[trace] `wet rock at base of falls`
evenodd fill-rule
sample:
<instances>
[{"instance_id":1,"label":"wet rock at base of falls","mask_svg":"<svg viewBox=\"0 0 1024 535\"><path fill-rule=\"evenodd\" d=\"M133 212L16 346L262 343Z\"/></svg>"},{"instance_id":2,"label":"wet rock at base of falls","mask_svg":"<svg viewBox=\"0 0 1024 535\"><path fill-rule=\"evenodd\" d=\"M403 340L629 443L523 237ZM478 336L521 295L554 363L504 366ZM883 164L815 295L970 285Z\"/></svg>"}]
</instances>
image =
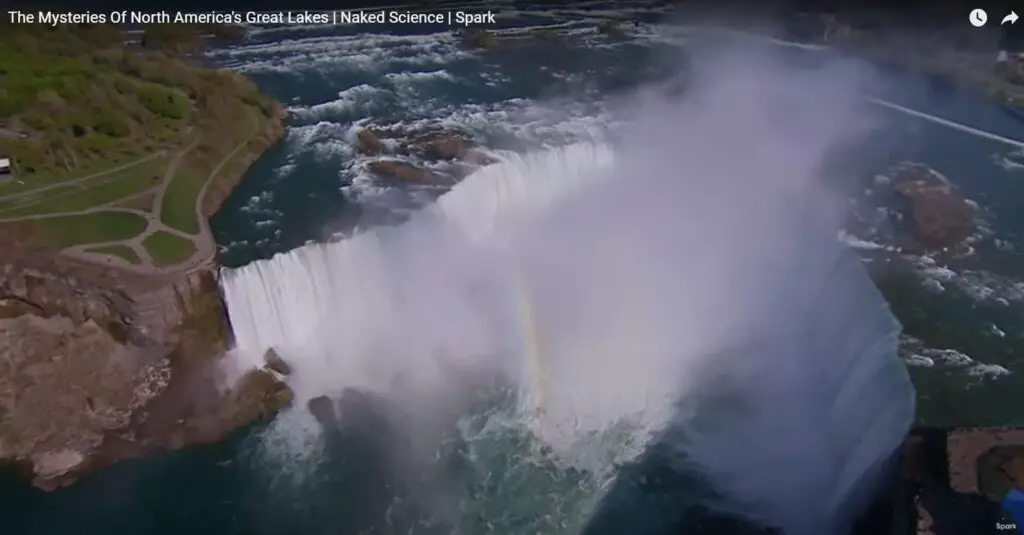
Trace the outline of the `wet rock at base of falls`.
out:
<instances>
[{"instance_id":1,"label":"wet rock at base of falls","mask_svg":"<svg viewBox=\"0 0 1024 535\"><path fill-rule=\"evenodd\" d=\"M328 396L321 395L310 399L307 403L307 409L322 426L329 427L338 425L339 421L337 410L334 401Z\"/></svg>"},{"instance_id":2,"label":"wet rock at base of falls","mask_svg":"<svg viewBox=\"0 0 1024 535\"><path fill-rule=\"evenodd\" d=\"M290 375L293 371L291 366L281 357L274 348L268 348L264 355L265 367L269 370L285 376Z\"/></svg>"},{"instance_id":3,"label":"wet rock at base of falls","mask_svg":"<svg viewBox=\"0 0 1024 535\"><path fill-rule=\"evenodd\" d=\"M906 202L910 230L915 241L924 249L937 250L949 248L960 244L977 230L974 209L955 187L926 165L917 163L904 163L897 167L893 183L893 191Z\"/></svg>"},{"instance_id":4,"label":"wet rock at base of falls","mask_svg":"<svg viewBox=\"0 0 1024 535\"><path fill-rule=\"evenodd\" d=\"M248 419L252 421L268 417L292 404L293 398L292 391L272 374L265 370L253 370L244 376L227 395L227 399L223 400L225 407L224 416L231 418L232 413L242 413L241 419Z\"/></svg>"},{"instance_id":5,"label":"wet rock at base of falls","mask_svg":"<svg viewBox=\"0 0 1024 535\"><path fill-rule=\"evenodd\" d=\"M391 404L384 398L375 394L352 388L346 388L337 399L324 395L314 397L307 402L307 408L321 426L328 428L337 428L350 431L357 430L363 431L376 430L383 430L387 422L391 421Z\"/></svg>"}]
</instances>

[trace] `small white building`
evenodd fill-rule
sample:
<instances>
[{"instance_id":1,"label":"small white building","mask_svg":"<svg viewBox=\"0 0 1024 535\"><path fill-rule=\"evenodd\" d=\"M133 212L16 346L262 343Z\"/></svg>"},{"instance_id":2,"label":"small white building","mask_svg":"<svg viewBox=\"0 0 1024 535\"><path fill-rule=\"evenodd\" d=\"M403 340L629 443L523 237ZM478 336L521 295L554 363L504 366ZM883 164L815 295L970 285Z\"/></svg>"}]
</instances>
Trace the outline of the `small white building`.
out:
<instances>
[{"instance_id":1,"label":"small white building","mask_svg":"<svg viewBox=\"0 0 1024 535\"><path fill-rule=\"evenodd\" d=\"M6 158L0 158L0 176L5 176L13 174L13 169L11 168L11 164L10 159Z\"/></svg>"}]
</instances>

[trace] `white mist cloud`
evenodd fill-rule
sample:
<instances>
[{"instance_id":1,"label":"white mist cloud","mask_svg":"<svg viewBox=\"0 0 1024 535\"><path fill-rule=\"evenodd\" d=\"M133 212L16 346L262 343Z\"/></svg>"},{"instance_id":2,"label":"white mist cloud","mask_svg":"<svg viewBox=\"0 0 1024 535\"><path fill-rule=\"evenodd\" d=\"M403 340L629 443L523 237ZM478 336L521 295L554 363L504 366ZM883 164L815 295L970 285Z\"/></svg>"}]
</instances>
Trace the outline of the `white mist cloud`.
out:
<instances>
[{"instance_id":1,"label":"white mist cloud","mask_svg":"<svg viewBox=\"0 0 1024 535\"><path fill-rule=\"evenodd\" d=\"M556 204L523 230L517 243L533 285L540 286L537 311L547 335L548 416L599 429L628 414L642 413L648 424L673 427L679 468L704 474L723 498L712 505L785 529L788 534L842 533L874 488L878 465L897 449L913 418L913 393L903 364L895 357L898 325L854 256L833 240L842 218L842 200L825 187L824 162L835 151L849 148L882 125L866 114L857 90L868 79L853 66L838 64L800 71L767 54L734 49L697 58L691 90L679 104L647 99L634 107L638 117L607 184L584 189Z\"/></svg>"},{"instance_id":2,"label":"white mist cloud","mask_svg":"<svg viewBox=\"0 0 1024 535\"><path fill-rule=\"evenodd\" d=\"M489 167L467 179L433 209L396 228L370 231L340 243L304 248L233 271L225 283L240 353L257 357L272 346L294 364L293 386L300 402L320 394L337 395L351 387L387 393L409 414L410 457L430 463L429 451L468 405L468 387L496 374L517 381L543 402L536 432L565 456L591 433L630 419L652 432L672 425L687 439L676 444L679 466L704 472L725 500L716 504L801 535L842 528L859 475L895 449L910 423L914 406L904 370L894 354L897 325L855 258L834 240L842 213L841 202L823 184L823 163L830 153L853 145L880 125L867 115L856 94L867 75L849 64L802 70L764 52L730 48L696 55L689 93L672 102L647 91L623 105L635 119L611 157L607 148L580 145ZM523 291L537 327L535 360L526 357Z\"/></svg>"}]
</instances>

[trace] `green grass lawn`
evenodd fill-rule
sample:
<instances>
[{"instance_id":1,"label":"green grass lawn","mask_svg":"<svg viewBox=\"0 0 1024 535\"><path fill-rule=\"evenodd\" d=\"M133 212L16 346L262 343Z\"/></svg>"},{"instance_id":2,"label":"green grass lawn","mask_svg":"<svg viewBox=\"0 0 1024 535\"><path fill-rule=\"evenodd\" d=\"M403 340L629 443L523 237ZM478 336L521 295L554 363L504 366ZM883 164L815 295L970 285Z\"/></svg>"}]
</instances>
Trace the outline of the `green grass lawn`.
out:
<instances>
[{"instance_id":1,"label":"green grass lawn","mask_svg":"<svg viewBox=\"0 0 1024 535\"><path fill-rule=\"evenodd\" d=\"M216 185L219 180L235 180L235 177L242 177L251 164L256 158L253 154L252 142L248 141L245 145L232 155L219 169L216 175L211 178L208 186L208 190L215 189Z\"/></svg>"},{"instance_id":2,"label":"green grass lawn","mask_svg":"<svg viewBox=\"0 0 1024 535\"><path fill-rule=\"evenodd\" d=\"M159 232L143 240L146 250L158 265L172 265L188 259L196 247L184 234L199 235L203 222L196 213L200 195L218 164L243 142L260 132L258 126L280 117L281 106L261 94L254 83L235 71L198 67L184 54L196 51L201 35L211 31L207 25L146 25L144 49L125 46L122 33L112 25L73 25L50 28L43 25L0 25L0 157L10 158L16 179L0 181L0 224L17 244L54 250L77 246L142 264L143 251L117 242L137 237L147 229L148 219L137 211L150 208L132 201L133 210L114 207L120 202L159 185L169 188L161 203L161 218L174 232ZM171 157L200 135L202 142L189 152L168 182L161 183ZM232 36L244 35L244 29L220 29ZM227 160L233 181L241 173ZM243 161L249 163L253 157L247 153Z\"/></svg>"},{"instance_id":3,"label":"green grass lawn","mask_svg":"<svg viewBox=\"0 0 1024 535\"><path fill-rule=\"evenodd\" d=\"M73 172L55 173L37 173L27 176L21 176L16 180L8 180L0 185L0 197L4 197L29 192L35 189L81 178L85 178L97 173L105 172L110 169L129 162L118 163L114 162L107 162L103 164L92 165L78 169Z\"/></svg>"},{"instance_id":4,"label":"green grass lawn","mask_svg":"<svg viewBox=\"0 0 1024 535\"><path fill-rule=\"evenodd\" d=\"M69 246L129 239L142 233L147 227L146 219L134 213L116 210L106 210L90 214L48 217L32 221L33 227L39 230L41 238L55 247L64 248Z\"/></svg>"},{"instance_id":5,"label":"green grass lawn","mask_svg":"<svg viewBox=\"0 0 1024 535\"><path fill-rule=\"evenodd\" d=\"M112 245L106 246L94 247L86 249L87 252L101 254L119 257L132 264L136 265L141 264L141 259L134 249L125 245Z\"/></svg>"},{"instance_id":6,"label":"green grass lawn","mask_svg":"<svg viewBox=\"0 0 1024 535\"><path fill-rule=\"evenodd\" d=\"M254 110L246 104L239 113L244 114L247 120L234 125L229 132L223 133L234 142L229 142L223 137L217 138L207 135L199 141L195 149L185 156L175 175L167 186L161 207L161 220L165 225L189 234L196 235L200 232L200 222L197 217L205 217L205 214L197 214L197 205L202 212L202 204L199 198L206 184L215 180L236 162L244 161L242 157L253 133L259 131L260 121L266 119L261 115L254 115ZM217 147L212 153L208 150L210 146Z\"/></svg>"},{"instance_id":7,"label":"green grass lawn","mask_svg":"<svg viewBox=\"0 0 1024 535\"><path fill-rule=\"evenodd\" d=\"M0 137L0 152L11 157L15 172L29 181L66 179L90 169L109 167L116 162L128 162L153 152L157 141L174 137L188 123L192 107L187 83L181 79L181 66L171 58L154 55L133 55L125 51L114 35L90 35L89 30L78 28L41 33L33 28L6 28L0 39L0 72L3 76L3 89L0 93L0 120L18 134Z\"/></svg>"},{"instance_id":8,"label":"green grass lawn","mask_svg":"<svg viewBox=\"0 0 1024 535\"><path fill-rule=\"evenodd\" d=\"M143 245L149 253L156 265L161 266L166 266L175 264L187 260L193 253L195 249L191 241L164 231L158 231L149 236L143 241Z\"/></svg>"},{"instance_id":9,"label":"green grass lawn","mask_svg":"<svg viewBox=\"0 0 1024 535\"><path fill-rule=\"evenodd\" d=\"M72 191L79 190L73 185L60 185L44 191L32 192L27 192L21 195L0 201L0 211L13 209L31 203L35 203L47 200L48 198Z\"/></svg>"},{"instance_id":10,"label":"green grass lawn","mask_svg":"<svg viewBox=\"0 0 1024 535\"><path fill-rule=\"evenodd\" d=\"M113 156L107 161L100 163L81 167L71 172L58 172L36 173L28 176L18 177L20 181L16 180L10 180L0 183L0 197L24 194L28 196L33 195L32 190L81 179L92 180L101 180L112 175L130 171L132 168L150 164L154 158L161 158L155 149L151 154L120 159ZM3 200L4 203L13 202L24 197ZM58 188L45 191L46 195ZM125 168L111 172L111 169L116 169L121 167ZM92 178L96 174L106 175Z\"/></svg>"},{"instance_id":11,"label":"green grass lawn","mask_svg":"<svg viewBox=\"0 0 1024 535\"><path fill-rule=\"evenodd\" d=\"M168 158L158 158L110 175L98 177L85 183L80 187L73 186L57 188L35 195L18 199L22 202L9 201L6 205L0 205L0 218L9 218L33 215L80 211L114 202L137 194L145 190L159 185L168 162Z\"/></svg>"},{"instance_id":12,"label":"green grass lawn","mask_svg":"<svg viewBox=\"0 0 1024 535\"><path fill-rule=\"evenodd\" d=\"M163 223L170 227L192 235L197 235L200 229L195 209L198 197L203 187L206 177L192 176L187 169L179 169L167 187L162 203L160 215Z\"/></svg>"}]
</instances>

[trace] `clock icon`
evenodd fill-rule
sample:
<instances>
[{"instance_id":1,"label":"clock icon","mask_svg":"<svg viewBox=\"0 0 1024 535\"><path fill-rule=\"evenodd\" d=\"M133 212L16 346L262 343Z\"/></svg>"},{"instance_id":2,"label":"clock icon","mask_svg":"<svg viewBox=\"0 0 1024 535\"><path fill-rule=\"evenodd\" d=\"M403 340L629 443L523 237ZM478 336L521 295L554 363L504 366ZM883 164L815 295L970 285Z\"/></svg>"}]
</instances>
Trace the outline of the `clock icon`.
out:
<instances>
[{"instance_id":1,"label":"clock icon","mask_svg":"<svg viewBox=\"0 0 1024 535\"><path fill-rule=\"evenodd\" d=\"M975 9L970 12L969 16L969 20L972 26L977 27L981 27L985 25L987 21L987 12L982 9Z\"/></svg>"}]
</instances>

